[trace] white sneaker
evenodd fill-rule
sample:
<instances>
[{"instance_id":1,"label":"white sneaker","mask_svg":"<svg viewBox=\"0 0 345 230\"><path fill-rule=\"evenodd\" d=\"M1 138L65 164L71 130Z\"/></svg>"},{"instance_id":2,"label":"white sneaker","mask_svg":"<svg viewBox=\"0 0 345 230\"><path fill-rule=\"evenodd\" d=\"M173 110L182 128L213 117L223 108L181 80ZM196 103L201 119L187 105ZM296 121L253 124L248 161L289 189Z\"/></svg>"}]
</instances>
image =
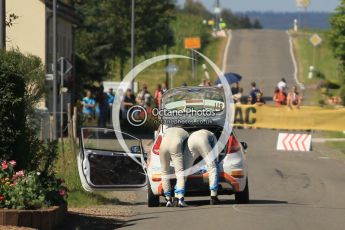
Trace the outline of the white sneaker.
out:
<instances>
[{"instance_id":1,"label":"white sneaker","mask_svg":"<svg viewBox=\"0 0 345 230\"><path fill-rule=\"evenodd\" d=\"M166 204L166 207L173 207L173 205L171 201L169 199Z\"/></svg>"},{"instance_id":2,"label":"white sneaker","mask_svg":"<svg viewBox=\"0 0 345 230\"><path fill-rule=\"evenodd\" d=\"M184 197L178 199L178 203L177 206L180 207L187 207L188 206L184 200Z\"/></svg>"},{"instance_id":3,"label":"white sneaker","mask_svg":"<svg viewBox=\"0 0 345 230\"><path fill-rule=\"evenodd\" d=\"M173 207L173 203L171 198L165 198L167 203L166 202L166 207Z\"/></svg>"}]
</instances>

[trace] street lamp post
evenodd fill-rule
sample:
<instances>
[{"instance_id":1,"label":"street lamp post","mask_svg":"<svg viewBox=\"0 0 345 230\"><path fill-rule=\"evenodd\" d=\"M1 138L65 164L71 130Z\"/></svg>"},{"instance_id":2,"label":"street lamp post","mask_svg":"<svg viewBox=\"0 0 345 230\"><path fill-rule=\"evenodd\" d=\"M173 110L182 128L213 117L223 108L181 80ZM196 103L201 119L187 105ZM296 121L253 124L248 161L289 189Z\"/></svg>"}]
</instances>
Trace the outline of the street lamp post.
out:
<instances>
[{"instance_id":1,"label":"street lamp post","mask_svg":"<svg viewBox=\"0 0 345 230\"><path fill-rule=\"evenodd\" d=\"M56 140L57 138L57 11L57 0L53 0L53 53L52 61L53 73L53 123L52 127L53 131L53 139Z\"/></svg>"},{"instance_id":2,"label":"street lamp post","mask_svg":"<svg viewBox=\"0 0 345 230\"><path fill-rule=\"evenodd\" d=\"M131 20L131 70L133 70L134 66L134 55L135 37L135 18L135 0L132 0ZM132 72L132 76L131 87L134 92L134 72Z\"/></svg>"},{"instance_id":3,"label":"street lamp post","mask_svg":"<svg viewBox=\"0 0 345 230\"><path fill-rule=\"evenodd\" d=\"M214 11L215 13L215 25L216 23L215 27L218 32L220 29L219 25L220 23L220 12L221 14L220 5L220 0L216 0Z\"/></svg>"}]
</instances>

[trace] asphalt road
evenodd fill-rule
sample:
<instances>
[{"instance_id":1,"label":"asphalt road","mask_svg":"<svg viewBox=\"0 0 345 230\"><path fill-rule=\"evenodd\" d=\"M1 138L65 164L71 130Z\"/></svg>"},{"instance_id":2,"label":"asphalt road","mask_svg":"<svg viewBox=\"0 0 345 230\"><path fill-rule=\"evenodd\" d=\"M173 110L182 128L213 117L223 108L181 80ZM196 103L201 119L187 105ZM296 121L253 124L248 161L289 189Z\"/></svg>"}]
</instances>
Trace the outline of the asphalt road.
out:
<instances>
[{"instance_id":1,"label":"asphalt road","mask_svg":"<svg viewBox=\"0 0 345 230\"><path fill-rule=\"evenodd\" d=\"M292 58L290 52L290 47L288 35L283 31L279 31L259 30L255 31L243 30L233 31L231 43L228 54L226 72L233 72L241 74L243 78L240 85L244 90L244 94L248 95L251 88L251 82L255 81L257 85L263 92L265 98L273 96L274 90L281 78L286 78L289 87L295 85L294 78L294 68Z\"/></svg>"},{"instance_id":2,"label":"asphalt road","mask_svg":"<svg viewBox=\"0 0 345 230\"><path fill-rule=\"evenodd\" d=\"M146 197L145 191L137 193L138 199L134 209L138 214L127 220L129 221L120 227L126 229L217 229L262 229L266 230L275 229L283 230L300 229L326 230L333 229L345 230L345 178L345 165L343 159L335 160L325 157L327 148L319 148L314 146L314 150L310 153L280 152L276 151L277 131L267 130L238 130L237 134L241 140L247 141L249 146L247 155L249 166L249 178L251 202L245 205L235 205L233 196L221 196L222 204L215 206L208 206L208 197L187 198L189 207L181 209L177 208L147 208L145 203ZM266 95L272 94L274 87L281 77L285 77L290 85L293 84L293 67L289 50L288 38L285 32L273 31L234 31L229 53L227 70L243 74L242 86L249 90L249 83L255 79Z\"/></svg>"}]
</instances>

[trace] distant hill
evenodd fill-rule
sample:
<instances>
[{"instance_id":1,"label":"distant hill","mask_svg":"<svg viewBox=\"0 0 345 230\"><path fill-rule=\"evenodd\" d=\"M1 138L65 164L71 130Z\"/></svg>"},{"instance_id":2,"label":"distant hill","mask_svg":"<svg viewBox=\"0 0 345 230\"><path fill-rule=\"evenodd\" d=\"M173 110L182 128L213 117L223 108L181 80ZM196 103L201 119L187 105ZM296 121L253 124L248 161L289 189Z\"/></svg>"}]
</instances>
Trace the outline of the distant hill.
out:
<instances>
[{"instance_id":1,"label":"distant hill","mask_svg":"<svg viewBox=\"0 0 345 230\"><path fill-rule=\"evenodd\" d=\"M303 28L318 29L327 29L330 27L329 22L329 18L332 13L326 12L306 12L308 13L300 12L302 13L296 12L256 12L252 12L238 13L235 14L242 15L247 15L252 21L258 19L263 27L263 28L268 29L275 29L284 30L292 28L294 19L301 19Z\"/></svg>"}]
</instances>

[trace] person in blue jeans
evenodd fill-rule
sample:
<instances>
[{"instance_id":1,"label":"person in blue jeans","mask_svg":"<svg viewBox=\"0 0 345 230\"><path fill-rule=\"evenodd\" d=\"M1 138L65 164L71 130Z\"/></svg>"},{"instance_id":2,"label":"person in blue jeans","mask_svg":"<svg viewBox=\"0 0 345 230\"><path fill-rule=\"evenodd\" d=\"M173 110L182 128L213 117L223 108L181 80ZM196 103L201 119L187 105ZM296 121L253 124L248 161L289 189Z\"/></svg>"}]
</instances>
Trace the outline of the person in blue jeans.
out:
<instances>
[{"instance_id":1,"label":"person in blue jeans","mask_svg":"<svg viewBox=\"0 0 345 230\"><path fill-rule=\"evenodd\" d=\"M83 111L83 115L87 117L87 119L91 119L92 118L94 114L95 104L96 104L94 99L92 98L91 91L88 90L86 93L86 95L82 100L83 108L82 113Z\"/></svg>"}]
</instances>

